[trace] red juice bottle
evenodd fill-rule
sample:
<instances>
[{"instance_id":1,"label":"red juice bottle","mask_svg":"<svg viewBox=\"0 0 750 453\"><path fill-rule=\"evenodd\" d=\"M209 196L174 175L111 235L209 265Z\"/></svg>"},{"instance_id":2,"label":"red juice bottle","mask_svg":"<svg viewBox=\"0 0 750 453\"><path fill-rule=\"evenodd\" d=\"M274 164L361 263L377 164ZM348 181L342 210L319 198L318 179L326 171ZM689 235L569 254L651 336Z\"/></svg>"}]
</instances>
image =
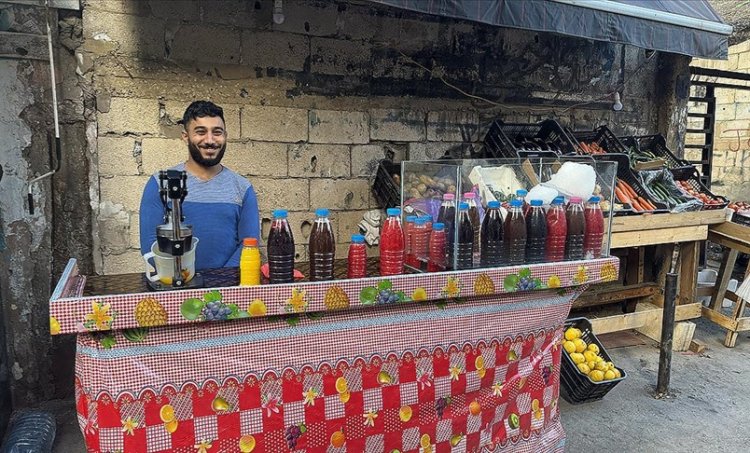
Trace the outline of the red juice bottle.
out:
<instances>
[{"instance_id":1,"label":"red juice bottle","mask_svg":"<svg viewBox=\"0 0 750 453\"><path fill-rule=\"evenodd\" d=\"M455 253L456 255L456 270L473 269L474 230L473 224L470 218L469 211L469 205L465 202L459 203L459 219L457 227L458 234Z\"/></svg>"},{"instance_id":2,"label":"red juice bottle","mask_svg":"<svg viewBox=\"0 0 750 453\"><path fill-rule=\"evenodd\" d=\"M400 208L387 208L387 217L381 231L380 244L380 275L383 276L403 274L404 268L404 256L405 238L400 219Z\"/></svg>"},{"instance_id":3,"label":"red juice bottle","mask_svg":"<svg viewBox=\"0 0 750 453\"><path fill-rule=\"evenodd\" d=\"M414 267L421 268L421 263L426 261L428 257L429 231L427 230L426 219L422 217L418 217L416 220L413 232L412 253L415 259Z\"/></svg>"},{"instance_id":4,"label":"red juice bottle","mask_svg":"<svg viewBox=\"0 0 750 453\"><path fill-rule=\"evenodd\" d=\"M288 214L286 210L278 209L273 212L273 218L269 234L267 247L269 268L269 279L271 284L284 283L290 283L294 281L294 264L295 248L293 235L287 220Z\"/></svg>"},{"instance_id":5,"label":"red juice bottle","mask_svg":"<svg viewBox=\"0 0 750 453\"><path fill-rule=\"evenodd\" d=\"M584 255L585 219L581 197L571 197L566 213L567 227L567 235L565 251L565 259L570 261L573 260L582 260Z\"/></svg>"},{"instance_id":6,"label":"red juice bottle","mask_svg":"<svg viewBox=\"0 0 750 453\"><path fill-rule=\"evenodd\" d=\"M481 225L481 221L479 212L476 201L476 194L473 192L469 192L464 194L464 201L469 205L469 211L468 211L470 220L471 220L474 233L474 241L473 239L474 248L473 253L479 253L479 236Z\"/></svg>"},{"instance_id":7,"label":"red juice bottle","mask_svg":"<svg viewBox=\"0 0 750 453\"><path fill-rule=\"evenodd\" d=\"M595 196L590 198L584 212L585 224L584 251L584 259L595 259L601 257L602 245L604 230L604 217L599 204L600 198Z\"/></svg>"},{"instance_id":8,"label":"red juice bottle","mask_svg":"<svg viewBox=\"0 0 750 453\"><path fill-rule=\"evenodd\" d=\"M543 200L531 200L530 205L530 214L526 219L527 233L526 262L532 264L541 263L545 261L547 235L548 235L547 223L543 209Z\"/></svg>"},{"instance_id":9,"label":"red juice bottle","mask_svg":"<svg viewBox=\"0 0 750 453\"><path fill-rule=\"evenodd\" d=\"M448 269L452 268L453 262L453 257L455 234L456 208L455 203L455 195L451 193L447 193L443 195L443 200L438 215L437 222L443 223L446 237L446 266Z\"/></svg>"},{"instance_id":10,"label":"red juice bottle","mask_svg":"<svg viewBox=\"0 0 750 453\"><path fill-rule=\"evenodd\" d=\"M528 195L528 191L524 189L518 189L516 192L516 199L521 201L523 205L522 207L523 213L525 217L528 217L530 210L530 206L526 199L527 195Z\"/></svg>"},{"instance_id":11,"label":"red juice bottle","mask_svg":"<svg viewBox=\"0 0 750 453\"><path fill-rule=\"evenodd\" d=\"M405 238L405 264L413 266L415 265L415 258L412 251L413 236L413 232L417 216L414 215L406 216L404 228Z\"/></svg>"},{"instance_id":12,"label":"red juice bottle","mask_svg":"<svg viewBox=\"0 0 750 453\"><path fill-rule=\"evenodd\" d=\"M335 240L331 224L328 216L330 210L323 208L316 209L316 219L313 225L309 241L310 267L310 281L324 281L333 279L333 268L335 253Z\"/></svg>"},{"instance_id":13,"label":"red juice bottle","mask_svg":"<svg viewBox=\"0 0 750 453\"><path fill-rule=\"evenodd\" d=\"M503 234L504 242L505 260L506 264L511 266L524 264L525 258L527 232L526 223L523 212L523 203L518 199L513 199L510 204L510 210L506 216L504 223Z\"/></svg>"},{"instance_id":14,"label":"red juice bottle","mask_svg":"<svg viewBox=\"0 0 750 453\"><path fill-rule=\"evenodd\" d=\"M567 223L565 211L563 205L564 199L561 197L557 197L552 202L546 217L547 229L546 252L546 260L549 262L556 262L563 261L565 257L565 248L567 233Z\"/></svg>"},{"instance_id":15,"label":"red juice bottle","mask_svg":"<svg viewBox=\"0 0 750 453\"><path fill-rule=\"evenodd\" d=\"M503 258L503 223L502 216L499 210L500 204L498 201L489 201L488 207L481 225L480 238L480 262L482 267L496 267L501 265Z\"/></svg>"},{"instance_id":16,"label":"red juice bottle","mask_svg":"<svg viewBox=\"0 0 750 453\"><path fill-rule=\"evenodd\" d=\"M351 242L348 253L348 266L347 277L351 279L354 278L362 278L366 277L367 255L364 235L359 234L353 234L351 237Z\"/></svg>"},{"instance_id":17,"label":"red juice bottle","mask_svg":"<svg viewBox=\"0 0 750 453\"><path fill-rule=\"evenodd\" d=\"M428 272L438 272L446 270L446 235L443 223L437 222L433 224L429 242L429 251L428 264L427 268Z\"/></svg>"}]
</instances>

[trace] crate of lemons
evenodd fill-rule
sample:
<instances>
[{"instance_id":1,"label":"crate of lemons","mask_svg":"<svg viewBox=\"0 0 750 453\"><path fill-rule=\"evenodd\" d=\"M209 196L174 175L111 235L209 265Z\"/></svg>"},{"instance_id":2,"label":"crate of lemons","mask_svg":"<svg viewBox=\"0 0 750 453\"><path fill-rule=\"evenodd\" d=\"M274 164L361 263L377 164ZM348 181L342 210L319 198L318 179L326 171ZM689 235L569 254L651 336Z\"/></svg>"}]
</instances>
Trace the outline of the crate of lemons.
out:
<instances>
[{"instance_id":1,"label":"crate of lemons","mask_svg":"<svg viewBox=\"0 0 750 453\"><path fill-rule=\"evenodd\" d=\"M573 327L568 327L564 333L563 348L568 354L580 373L587 376L593 382L599 382L610 381L622 377L621 372L614 365L611 361L607 361L600 354L600 349L598 345L593 343L587 344L582 337L582 333L580 329Z\"/></svg>"}]
</instances>

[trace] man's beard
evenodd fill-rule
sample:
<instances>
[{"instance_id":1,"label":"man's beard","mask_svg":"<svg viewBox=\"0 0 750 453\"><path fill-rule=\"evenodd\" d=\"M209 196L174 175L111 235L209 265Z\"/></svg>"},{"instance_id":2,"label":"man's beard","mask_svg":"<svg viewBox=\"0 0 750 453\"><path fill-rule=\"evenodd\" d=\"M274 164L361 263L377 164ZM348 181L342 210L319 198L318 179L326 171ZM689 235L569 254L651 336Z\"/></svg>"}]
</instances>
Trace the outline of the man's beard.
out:
<instances>
[{"instance_id":1,"label":"man's beard","mask_svg":"<svg viewBox=\"0 0 750 453\"><path fill-rule=\"evenodd\" d=\"M195 162L201 166L206 167L212 167L220 163L224 155L226 147L225 143L220 149L216 146L210 147L205 147L211 149L219 149L219 151L214 158L204 158L201 153L199 148L194 144L190 141L188 141L188 147L190 155Z\"/></svg>"}]
</instances>

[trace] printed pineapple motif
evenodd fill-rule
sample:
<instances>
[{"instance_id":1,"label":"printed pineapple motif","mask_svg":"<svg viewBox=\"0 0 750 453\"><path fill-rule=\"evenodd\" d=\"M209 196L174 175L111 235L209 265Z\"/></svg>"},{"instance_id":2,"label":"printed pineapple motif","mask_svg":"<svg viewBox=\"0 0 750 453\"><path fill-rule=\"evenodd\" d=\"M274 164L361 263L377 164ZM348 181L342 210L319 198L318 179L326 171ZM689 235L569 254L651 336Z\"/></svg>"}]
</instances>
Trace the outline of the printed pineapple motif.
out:
<instances>
[{"instance_id":1,"label":"printed pineapple motif","mask_svg":"<svg viewBox=\"0 0 750 453\"><path fill-rule=\"evenodd\" d=\"M617 270L613 264L609 263L601 267L600 273L600 279L604 282L610 282L616 280L617 276Z\"/></svg>"},{"instance_id":2,"label":"printed pineapple motif","mask_svg":"<svg viewBox=\"0 0 750 453\"><path fill-rule=\"evenodd\" d=\"M349 299L346 293L339 286L333 286L328 289L325 295L324 300L325 307L329 310L333 310L344 309L348 308L350 304Z\"/></svg>"},{"instance_id":3,"label":"printed pineapple motif","mask_svg":"<svg viewBox=\"0 0 750 453\"><path fill-rule=\"evenodd\" d=\"M167 323L168 317L167 313L163 306L154 298L144 298L136 306L134 315L139 326L144 327L151 327L164 325Z\"/></svg>"},{"instance_id":4,"label":"printed pineapple motif","mask_svg":"<svg viewBox=\"0 0 750 453\"><path fill-rule=\"evenodd\" d=\"M491 295L495 293L495 286L493 282L489 276L485 274L480 274L474 282L474 293L477 295Z\"/></svg>"}]
</instances>

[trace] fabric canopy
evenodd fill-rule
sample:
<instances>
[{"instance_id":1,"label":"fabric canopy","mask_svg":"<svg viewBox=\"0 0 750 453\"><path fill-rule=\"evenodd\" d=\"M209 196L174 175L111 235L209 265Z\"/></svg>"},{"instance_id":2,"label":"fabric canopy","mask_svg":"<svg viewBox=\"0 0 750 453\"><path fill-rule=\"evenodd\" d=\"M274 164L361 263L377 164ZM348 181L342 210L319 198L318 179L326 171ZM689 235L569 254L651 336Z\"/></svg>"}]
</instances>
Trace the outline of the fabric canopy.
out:
<instances>
[{"instance_id":1,"label":"fabric canopy","mask_svg":"<svg viewBox=\"0 0 750 453\"><path fill-rule=\"evenodd\" d=\"M724 23L706 0L370 0L377 3L423 13L473 21L494 25L543 32L549 32L595 40L627 44L649 49L711 59L726 59L728 52L728 39L733 27Z\"/></svg>"}]
</instances>

